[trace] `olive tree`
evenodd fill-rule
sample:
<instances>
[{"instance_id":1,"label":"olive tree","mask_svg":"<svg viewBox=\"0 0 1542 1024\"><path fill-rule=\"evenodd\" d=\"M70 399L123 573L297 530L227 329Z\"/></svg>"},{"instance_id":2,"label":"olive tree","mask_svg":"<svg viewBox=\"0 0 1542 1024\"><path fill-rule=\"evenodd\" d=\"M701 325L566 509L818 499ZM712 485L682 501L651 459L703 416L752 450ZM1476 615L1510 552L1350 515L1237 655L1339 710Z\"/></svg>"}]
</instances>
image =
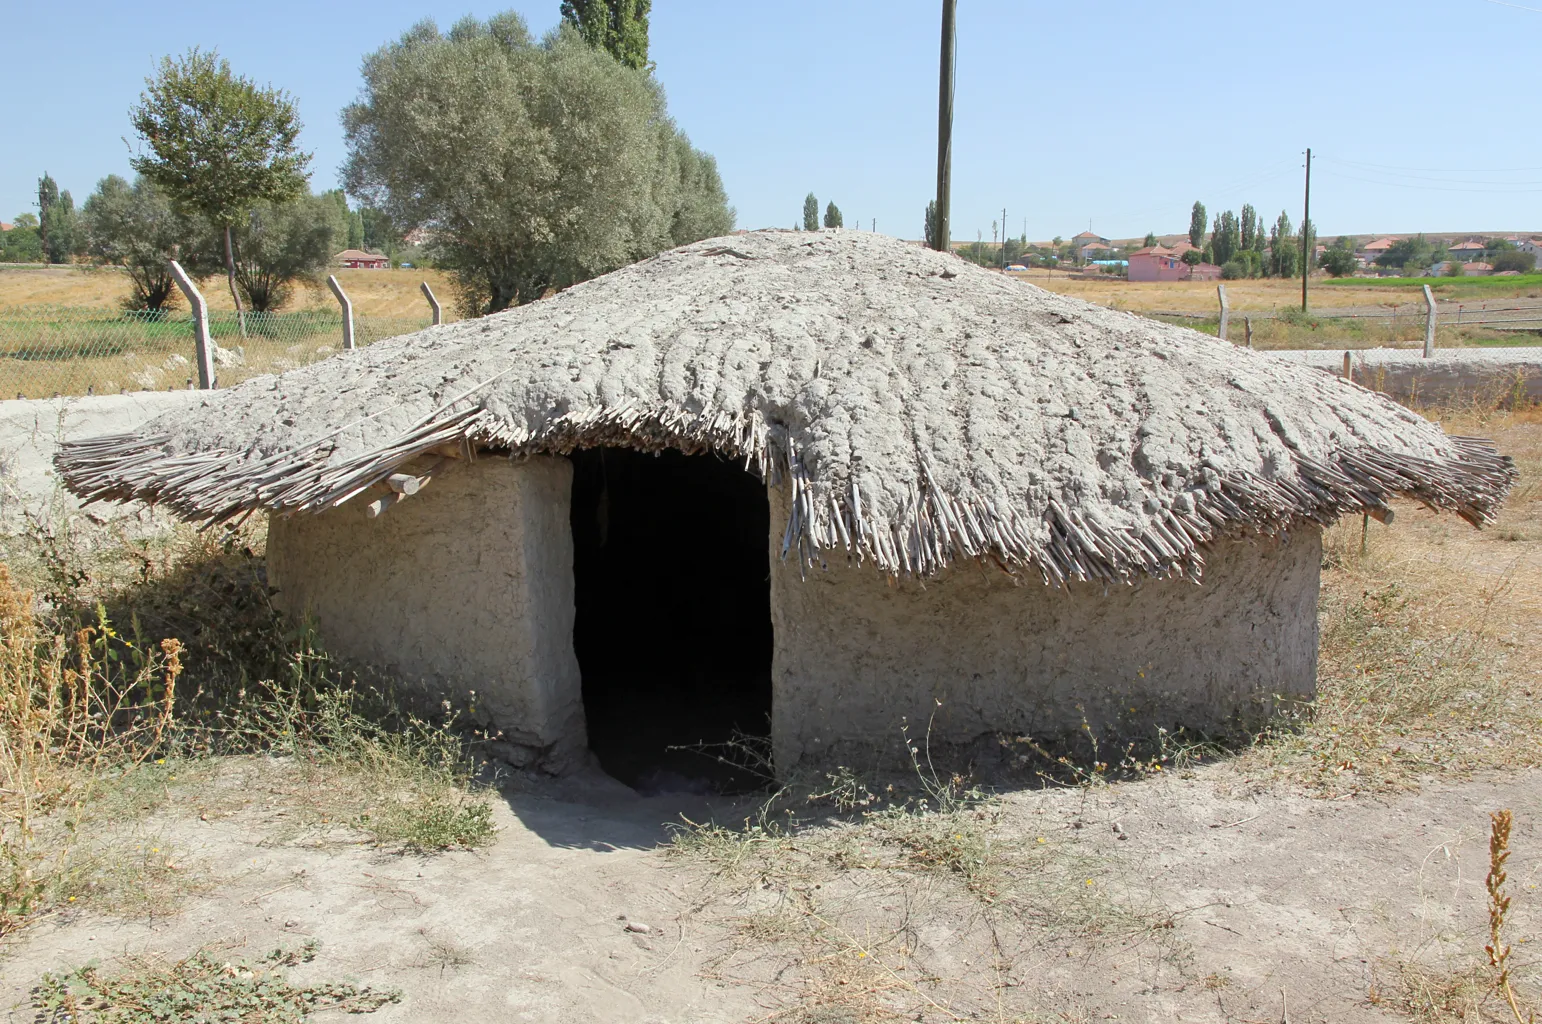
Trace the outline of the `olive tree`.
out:
<instances>
[{"instance_id":1,"label":"olive tree","mask_svg":"<svg viewBox=\"0 0 1542 1024\"><path fill-rule=\"evenodd\" d=\"M132 284L131 296L124 301L127 308L139 310L160 310L174 303L177 289L167 265L170 258L178 258L194 274L212 273L219 265L216 247L201 244L209 232L206 225L175 210L164 192L140 175L132 184L116 174L100 179L94 192L85 200L82 210L87 252L96 263L123 266Z\"/></svg>"},{"instance_id":2,"label":"olive tree","mask_svg":"<svg viewBox=\"0 0 1542 1024\"><path fill-rule=\"evenodd\" d=\"M309 156L295 146L301 127L294 101L283 91L262 87L233 73L228 62L194 47L182 59L163 58L157 77L150 79L138 105L131 112L132 125L150 151L132 161L134 170L164 190L179 210L204 217L222 232L228 285L239 316L244 312L238 288L232 234L234 227L259 203L284 202L306 193Z\"/></svg>"},{"instance_id":3,"label":"olive tree","mask_svg":"<svg viewBox=\"0 0 1542 1024\"><path fill-rule=\"evenodd\" d=\"M364 60L362 96L342 112L348 155L344 170L347 191L379 209L397 226L427 228L437 263L456 271L467 310L497 311L655 254L665 248L731 229L732 220L713 161L692 148L668 117L663 91L646 71L626 67L564 25L537 43L518 14L507 12L482 22L467 17L445 34L427 20Z\"/></svg>"},{"instance_id":4,"label":"olive tree","mask_svg":"<svg viewBox=\"0 0 1542 1024\"><path fill-rule=\"evenodd\" d=\"M276 310L288 300L297 281L318 279L339 247L346 241L349 228L346 216L334 197L324 195L308 196L282 203L262 203L253 208L233 231L236 252L235 269L237 283L256 313Z\"/></svg>"}]
</instances>

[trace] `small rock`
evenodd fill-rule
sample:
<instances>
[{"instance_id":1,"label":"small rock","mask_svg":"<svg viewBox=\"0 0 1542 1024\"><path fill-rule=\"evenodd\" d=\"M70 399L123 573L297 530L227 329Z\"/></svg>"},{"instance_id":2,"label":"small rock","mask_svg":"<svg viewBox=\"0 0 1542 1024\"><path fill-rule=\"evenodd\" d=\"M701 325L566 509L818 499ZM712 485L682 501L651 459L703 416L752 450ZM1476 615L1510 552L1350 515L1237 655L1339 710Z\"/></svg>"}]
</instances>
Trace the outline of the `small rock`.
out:
<instances>
[{"instance_id":1,"label":"small rock","mask_svg":"<svg viewBox=\"0 0 1542 1024\"><path fill-rule=\"evenodd\" d=\"M284 928L288 929L300 927L300 922L295 919L289 919L284 922Z\"/></svg>"},{"instance_id":2,"label":"small rock","mask_svg":"<svg viewBox=\"0 0 1542 1024\"><path fill-rule=\"evenodd\" d=\"M651 934L651 927L645 923L637 922L630 922L625 925L625 931L640 934Z\"/></svg>"}]
</instances>

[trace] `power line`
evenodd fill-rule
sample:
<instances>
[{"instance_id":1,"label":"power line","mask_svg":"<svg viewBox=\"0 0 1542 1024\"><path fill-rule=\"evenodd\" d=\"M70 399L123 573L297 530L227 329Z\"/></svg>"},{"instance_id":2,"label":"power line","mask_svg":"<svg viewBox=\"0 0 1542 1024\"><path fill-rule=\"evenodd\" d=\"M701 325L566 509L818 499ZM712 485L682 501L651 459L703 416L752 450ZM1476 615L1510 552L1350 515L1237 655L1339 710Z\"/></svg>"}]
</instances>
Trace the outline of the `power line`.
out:
<instances>
[{"instance_id":1,"label":"power line","mask_svg":"<svg viewBox=\"0 0 1542 1024\"><path fill-rule=\"evenodd\" d=\"M1395 177L1437 182L1445 184L1460 184L1505 186L1542 185L1542 181L1513 181L1464 179L1448 177L1433 177L1426 175L1412 173L1386 165L1379 165L1319 156L1318 159L1376 173L1382 173ZM1502 174L1541 170L1542 168L1473 170L1466 173Z\"/></svg>"},{"instance_id":2,"label":"power line","mask_svg":"<svg viewBox=\"0 0 1542 1024\"><path fill-rule=\"evenodd\" d=\"M1359 177L1329 170L1321 173L1327 173L1332 177L1376 185L1416 190L1456 192L1478 194L1508 195L1542 193L1542 188L1472 188L1446 187L1435 185L1424 185Z\"/></svg>"},{"instance_id":3,"label":"power line","mask_svg":"<svg viewBox=\"0 0 1542 1024\"><path fill-rule=\"evenodd\" d=\"M1517 4L1511 3L1506 0L1487 0L1487 2L1516 9L1542 14L1542 9L1528 7Z\"/></svg>"},{"instance_id":4,"label":"power line","mask_svg":"<svg viewBox=\"0 0 1542 1024\"><path fill-rule=\"evenodd\" d=\"M1514 173L1542 171L1542 166L1535 166L1508 168L1447 168L1413 167L1398 165L1390 165L1344 159L1335 157L1326 157L1317 153L1314 158L1319 160L1327 159L1333 162L1362 167L1391 171L1413 171L1443 173Z\"/></svg>"}]
</instances>

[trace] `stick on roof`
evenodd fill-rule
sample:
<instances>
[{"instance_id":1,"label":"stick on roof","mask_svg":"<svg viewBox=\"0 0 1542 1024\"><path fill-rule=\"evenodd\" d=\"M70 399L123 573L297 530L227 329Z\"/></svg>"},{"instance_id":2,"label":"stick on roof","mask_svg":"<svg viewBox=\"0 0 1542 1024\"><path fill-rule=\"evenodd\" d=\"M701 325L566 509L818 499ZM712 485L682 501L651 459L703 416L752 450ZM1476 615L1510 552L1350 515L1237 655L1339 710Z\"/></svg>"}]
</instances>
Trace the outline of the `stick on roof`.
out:
<instances>
[{"instance_id":1,"label":"stick on roof","mask_svg":"<svg viewBox=\"0 0 1542 1024\"><path fill-rule=\"evenodd\" d=\"M68 485L82 497L157 501L189 520L222 521L255 509L309 513L342 504L431 448L460 441L517 456L601 445L721 453L793 490L782 552L809 564L846 556L896 574L927 575L958 559L983 558L1054 581L1200 575L1203 545L1223 532L1277 533L1302 520L1325 524L1348 512L1382 512L1395 494L1456 512L1477 526L1490 520L1514 479L1513 465L1484 440L1451 437L1413 412L1346 380L1184 329L1054 294L932 251L868 232L756 232L679 248L515 310L390 339L278 376L259 377L130 433L68 443L57 458Z\"/></svg>"}]
</instances>

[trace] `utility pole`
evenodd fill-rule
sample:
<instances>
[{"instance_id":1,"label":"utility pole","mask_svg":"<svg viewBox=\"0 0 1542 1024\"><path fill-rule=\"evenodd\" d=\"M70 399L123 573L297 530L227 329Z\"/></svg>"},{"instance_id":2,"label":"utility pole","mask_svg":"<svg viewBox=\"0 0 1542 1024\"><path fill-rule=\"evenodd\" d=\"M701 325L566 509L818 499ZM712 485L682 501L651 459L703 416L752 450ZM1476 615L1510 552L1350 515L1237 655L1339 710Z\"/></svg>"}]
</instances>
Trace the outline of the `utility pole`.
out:
<instances>
[{"instance_id":1,"label":"utility pole","mask_svg":"<svg viewBox=\"0 0 1542 1024\"><path fill-rule=\"evenodd\" d=\"M940 65L937 190L934 230L934 244L938 251L946 252L950 250L950 210L952 130L955 84L956 12L957 0L942 0L942 13Z\"/></svg>"},{"instance_id":2,"label":"utility pole","mask_svg":"<svg viewBox=\"0 0 1542 1024\"><path fill-rule=\"evenodd\" d=\"M1007 263L1006 256L1007 218L1006 220L1007 209L1003 207L1001 223L1001 261L1002 269L1005 270Z\"/></svg>"},{"instance_id":3,"label":"utility pole","mask_svg":"<svg viewBox=\"0 0 1542 1024\"><path fill-rule=\"evenodd\" d=\"M1310 226L1310 192L1311 150L1308 146L1306 150L1304 207L1301 231L1303 268L1302 273L1302 313L1308 312L1308 283L1313 254L1310 250L1314 248L1313 241L1309 236Z\"/></svg>"}]
</instances>

